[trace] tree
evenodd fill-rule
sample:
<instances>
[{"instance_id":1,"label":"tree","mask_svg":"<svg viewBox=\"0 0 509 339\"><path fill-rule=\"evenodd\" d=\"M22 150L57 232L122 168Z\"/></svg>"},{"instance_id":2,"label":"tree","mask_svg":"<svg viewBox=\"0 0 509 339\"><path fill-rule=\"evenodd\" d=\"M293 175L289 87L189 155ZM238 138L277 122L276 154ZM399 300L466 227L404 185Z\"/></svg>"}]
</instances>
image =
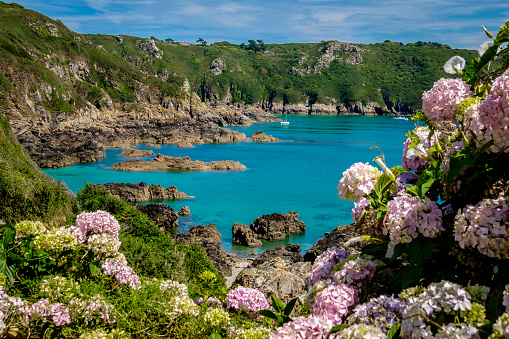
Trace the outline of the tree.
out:
<instances>
[{"instance_id":1,"label":"tree","mask_svg":"<svg viewBox=\"0 0 509 339\"><path fill-rule=\"evenodd\" d=\"M198 38L200 39L196 40L196 42L202 45L206 45L207 44L207 40L206 42L203 38Z\"/></svg>"},{"instance_id":2,"label":"tree","mask_svg":"<svg viewBox=\"0 0 509 339\"><path fill-rule=\"evenodd\" d=\"M261 51L261 46L257 42L253 40L249 40L249 45L248 49L250 49L254 51L254 52L258 52Z\"/></svg>"},{"instance_id":3,"label":"tree","mask_svg":"<svg viewBox=\"0 0 509 339\"><path fill-rule=\"evenodd\" d=\"M257 40L257 42L258 42L261 49L261 50L265 51L266 47L266 45L263 40Z\"/></svg>"},{"instance_id":4,"label":"tree","mask_svg":"<svg viewBox=\"0 0 509 339\"><path fill-rule=\"evenodd\" d=\"M166 39L165 40L165 41L171 43L175 43L175 42L172 38L168 38Z\"/></svg>"}]
</instances>

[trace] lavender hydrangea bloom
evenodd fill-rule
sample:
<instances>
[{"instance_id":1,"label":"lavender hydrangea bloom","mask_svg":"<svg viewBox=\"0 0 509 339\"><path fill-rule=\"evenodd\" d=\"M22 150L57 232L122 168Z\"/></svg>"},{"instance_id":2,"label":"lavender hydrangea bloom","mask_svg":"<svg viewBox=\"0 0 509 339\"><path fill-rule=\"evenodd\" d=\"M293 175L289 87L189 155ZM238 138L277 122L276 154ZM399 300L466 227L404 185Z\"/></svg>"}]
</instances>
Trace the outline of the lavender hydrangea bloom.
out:
<instances>
[{"instance_id":1,"label":"lavender hydrangea bloom","mask_svg":"<svg viewBox=\"0 0 509 339\"><path fill-rule=\"evenodd\" d=\"M9 323L10 318L16 314L20 309L23 309L25 304L23 300L18 297L12 297L7 294L4 287L0 285L0 337L7 327L7 323Z\"/></svg>"},{"instance_id":2,"label":"lavender hydrangea bloom","mask_svg":"<svg viewBox=\"0 0 509 339\"><path fill-rule=\"evenodd\" d=\"M71 323L71 320L68 307L60 303L51 303L47 298L43 298L38 301L30 306L27 310L27 314L32 320L35 319L51 320L56 326L60 326Z\"/></svg>"},{"instance_id":3,"label":"lavender hydrangea bloom","mask_svg":"<svg viewBox=\"0 0 509 339\"><path fill-rule=\"evenodd\" d=\"M500 197L496 199L484 199L476 205L468 205L463 209L458 210L454 224L455 240L458 241L461 248L468 246L479 249L479 252L490 257L501 258L507 258L509 255L509 197Z\"/></svg>"},{"instance_id":4,"label":"lavender hydrangea bloom","mask_svg":"<svg viewBox=\"0 0 509 339\"><path fill-rule=\"evenodd\" d=\"M357 221L360 217L364 210L369 206L371 202L367 199L365 198L361 198L359 202L357 202L352 210L351 214L353 221Z\"/></svg>"},{"instance_id":5,"label":"lavender hydrangea bloom","mask_svg":"<svg viewBox=\"0 0 509 339\"><path fill-rule=\"evenodd\" d=\"M322 280L326 280L330 279L335 265L341 261L348 258L350 254L348 251L342 250L336 247L331 247L324 252L316 258L312 268L308 279L309 285L311 287L319 281Z\"/></svg>"},{"instance_id":6,"label":"lavender hydrangea bloom","mask_svg":"<svg viewBox=\"0 0 509 339\"><path fill-rule=\"evenodd\" d=\"M227 294L226 299L226 307L236 310L244 310L253 313L260 310L267 309L269 305L263 293L256 289L239 286L232 290Z\"/></svg>"},{"instance_id":7,"label":"lavender hydrangea bloom","mask_svg":"<svg viewBox=\"0 0 509 339\"><path fill-rule=\"evenodd\" d=\"M312 315L308 317L298 317L293 319L293 321L286 323L271 333L269 339L286 339L290 338L301 339L307 339L311 338L316 339L325 339L328 333L334 325L334 323L330 318L322 316L314 316Z\"/></svg>"},{"instance_id":8,"label":"lavender hydrangea bloom","mask_svg":"<svg viewBox=\"0 0 509 339\"><path fill-rule=\"evenodd\" d=\"M385 224L382 230L384 234L389 234L391 241L395 244L402 242L410 243L420 233L427 237L433 238L444 229L442 225L442 212L435 202L426 197L423 202L419 197L410 195L406 193L402 193L387 203L387 213L385 219Z\"/></svg>"},{"instance_id":9,"label":"lavender hydrangea bloom","mask_svg":"<svg viewBox=\"0 0 509 339\"><path fill-rule=\"evenodd\" d=\"M361 288L363 279L369 278L373 276L376 270L377 266L384 264L378 260L373 261L367 258L360 257L356 257L343 263L341 269L334 273L333 278L336 283L340 283L342 282L350 285L356 287Z\"/></svg>"},{"instance_id":10,"label":"lavender hydrangea bloom","mask_svg":"<svg viewBox=\"0 0 509 339\"><path fill-rule=\"evenodd\" d=\"M401 313L406 304L397 298L382 295L376 298L372 298L366 303L359 305L357 305L348 319L348 324L352 325L355 324L363 324L375 326L386 333L395 324L401 321Z\"/></svg>"},{"instance_id":11,"label":"lavender hydrangea bloom","mask_svg":"<svg viewBox=\"0 0 509 339\"><path fill-rule=\"evenodd\" d=\"M381 171L367 163L358 162L353 164L350 168L343 172L343 176L339 182L337 187L339 196L341 199L353 201L357 201L363 197L371 193L375 186L378 178L382 173Z\"/></svg>"},{"instance_id":12,"label":"lavender hydrangea bloom","mask_svg":"<svg viewBox=\"0 0 509 339\"><path fill-rule=\"evenodd\" d=\"M136 289L140 289L141 285L139 278L131 267L130 268L124 256L121 252L117 257L111 258L107 258L104 263L101 267L104 273L108 275L114 276L117 281L122 284L128 284L131 288Z\"/></svg>"},{"instance_id":13,"label":"lavender hydrangea bloom","mask_svg":"<svg viewBox=\"0 0 509 339\"><path fill-rule=\"evenodd\" d=\"M478 113L472 117L470 125L468 127L474 132L481 143L485 143L493 139L495 144L489 148L489 151L494 153L499 152L509 152L509 70L503 73L500 77L496 78L492 85L490 92L485 99L479 104Z\"/></svg>"},{"instance_id":14,"label":"lavender hydrangea bloom","mask_svg":"<svg viewBox=\"0 0 509 339\"><path fill-rule=\"evenodd\" d=\"M445 122L455 123L456 119L456 112L459 105L465 98L471 97L474 93L471 91L469 86L463 80L450 78L448 79L442 78L437 81L429 91L423 93L422 98L423 101L422 108L423 113L427 116L431 125L439 127Z\"/></svg>"},{"instance_id":15,"label":"lavender hydrangea bloom","mask_svg":"<svg viewBox=\"0 0 509 339\"><path fill-rule=\"evenodd\" d=\"M429 138L429 129L426 127L417 127L413 132L418 136L420 141L418 145L411 149L408 149L413 140L412 138L407 138L404 143L403 147L402 164L407 170L411 171L415 171L417 173L421 173L428 165L428 161L424 159L430 147L434 145L435 141L434 138Z\"/></svg>"}]
</instances>

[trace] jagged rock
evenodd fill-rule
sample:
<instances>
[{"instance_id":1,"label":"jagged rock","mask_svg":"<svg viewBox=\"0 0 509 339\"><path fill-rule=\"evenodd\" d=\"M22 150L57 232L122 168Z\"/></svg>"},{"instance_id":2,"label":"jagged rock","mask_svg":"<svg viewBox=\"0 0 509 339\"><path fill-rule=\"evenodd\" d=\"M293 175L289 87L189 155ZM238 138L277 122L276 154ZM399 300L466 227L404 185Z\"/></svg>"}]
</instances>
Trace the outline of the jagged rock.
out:
<instances>
[{"instance_id":1,"label":"jagged rock","mask_svg":"<svg viewBox=\"0 0 509 339\"><path fill-rule=\"evenodd\" d=\"M254 267L252 264L249 268L244 269L237 277L235 283L247 287L256 288L265 294L267 299L270 300L270 296L274 295L286 303L292 299L307 293L307 289L308 285L307 280L312 267L310 262L303 262L291 263L290 261L284 260L278 257L274 257Z\"/></svg>"},{"instance_id":2,"label":"jagged rock","mask_svg":"<svg viewBox=\"0 0 509 339\"><path fill-rule=\"evenodd\" d=\"M326 233L324 237L318 240L316 244L307 251L304 256L304 260L310 262L314 262L315 259L326 250L331 247L336 247L347 250L353 253L359 252L362 247L362 243L354 243L345 248L344 243L351 239L360 235L355 228L355 222L350 224L336 227L332 232Z\"/></svg>"},{"instance_id":3,"label":"jagged rock","mask_svg":"<svg viewBox=\"0 0 509 339\"><path fill-rule=\"evenodd\" d=\"M139 42L137 45L138 47L147 52L151 55L155 57L160 59L162 57L158 48L155 44L155 41L152 39L148 39L144 42Z\"/></svg>"},{"instance_id":4,"label":"jagged rock","mask_svg":"<svg viewBox=\"0 0 509 339\"><path fill-rule=\"evenodd\" d=\"M155 204L141 205L135 206L160 228L161 231L174 233L179 226L178 219L178 215L173 208L165 204L161 203Z\"/></svg>"},{"instance_id":5,"label":"jagged rock","mask_svg":"<svg viewBox=\"0 0 509 339\"><path fill-rule=\"evenodd\" d=\"M150 161L141 160L123 161L113 165L110 168L114 170L125 171L168 171L175 170L194 171L217 170L242 170L247 168L239 162L229 160L223 161L217 161L205 162L197 160L193 162L188 156L182 157L174 157L158 154L155 158Z\"/></svg>"},{"instance_id":6,"label":"jagged rock","mask_svg":"<svg viewBox=\"0 0 509 339\"><path fill-rule=\"evenodd\" d=\"M187 216L191 215L191 214L189 206L184 206L176 213L180 216Z\"/></svg>"},{"instance_id":7,"label":"jagged rock","mask_svg":"<svg viewBox=\"0 0 509 339\"><path fill-rule=\"evenodd\" d=\"M261 131L258 131L254 132L251 138L253 142L276 142L280 140L270 135L267 135Z\"/></svg>"},{"instance_id":8,"label":"jagged rock","mask_svg":"<svg viewBox=\"0 0 509 339\"><path fill-rule=\"evenodd\" d=\"M129 149L127 149L121 152L122 157L123 156L125 156L129 158L138 158L143 156L147 156L154 155L154 152L151 150L130 149Z\"/></svg>"},{"instance_id":9,"label":"jagged rock","mask_svg":"<svg viewBox=\"0 0 509 339\"><path fill-rule=\"evenodd\" d=\"M175 236L175 242L180 244L189 245L195 244L203 248L207 254L208 257L212 262L222 277L232 276L232 268L231 261L222 247L220 246L221 242L221 235L214 224L209 224L205 226L202 225L191 228L187 234L179 233Z\"/></svg>"},{"instance_id":10,"label":"jagged rock","mask_svg":"<svg viewBox=\"0 0 509 339\"><path fill-rule=\"evenodd\" d=\"M284 240L289 235L305 232L306 228L305 224L297 219L299 215L295 211L281 214L275 213L258 217L250 226L250 227L259 238L270 241Z\"/></svg>"},{"instance_id":11,"label":"jagged rock","mask_svg":"<svg viewBox=\"0 0 509 339\"><path fill-rule=\"evenodd\" d=\"M255 258L251 264L252 267L263 264L264 262L269 261L273 258L278 257L283 260L289 261L290 263L294 263L298 262L303 261L303 257L300 253L300 249L301 245L299 244L290 244L275 248L277 249L268 250L264 252L256 258Z\"/></svg>"},{"instance_id":12,"label":"jagged rock","mask_svg":"<svg viewBox=\"0 0 509 339\"><path fill-rule=\"evenodd\" d=\"M185 141L180 143L176 146L179 148L191 148L195 147L190 143L191 142Z\"/></svg>"},{"instance_id":13,"label":"jagged rock","mask_svg":"<svg viewBox=\"0 0 509 339\"><path fill-rule=\"evenodd\" d=\"M118 36L115 36L115 40L119 42L119 43L123 43L123 40L121 36L120 35L116 35Z\"/></svg>"},{"instance_id":14,"label":"jagged rock","mask_svg":"<svg viewBox=\"0 0 509 339\"><path fill-rule=\"evenodd\" d=\"M210 75L215 76L220 75L225 67L224 65L224 61L220 58L216 58L211 64L210 69Z\"/></svg>"},{"instance_id":15,"label":"jagged rock","mask_svg":"<svg viewBox=\"0 0 509 339\"><path fill-rule=\"evenodd\" d=\"M232 242L239 245L251 247L259 247L263 245L261 241L257 237L257 235L248 227L250 226L240 223L235 223L232 228Z\"/></svg>"},{"instance_id":16,"label":"jagged rock","mask_svg":"<svg viewBox=\"0 0 509 339\"><path fill-rule=\"evenodd\" d=\"M174 186L170 186L165 189L162 186L153 184L149 186L144 182L138 183L116 183L96 184L95 186L106 189L108 193L121 199L127 202L139 202L155 200L181 200L193 198L193 196L189 196L183 192L181 192Z\"/></svg>"}]
</instances>

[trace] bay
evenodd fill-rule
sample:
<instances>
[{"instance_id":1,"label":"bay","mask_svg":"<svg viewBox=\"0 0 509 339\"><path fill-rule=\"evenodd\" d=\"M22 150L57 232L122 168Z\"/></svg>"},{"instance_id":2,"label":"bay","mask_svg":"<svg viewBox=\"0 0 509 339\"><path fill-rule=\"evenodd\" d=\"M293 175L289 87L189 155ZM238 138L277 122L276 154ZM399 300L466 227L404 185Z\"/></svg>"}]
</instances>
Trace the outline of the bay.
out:
<instances>
[{"instance_id":1,"label":"bay","mask_svg":"<svg viewBox=\"0 0 509 339\"><path fill-rule=\"evenodd\" d=\"M338 199L336 187L344 171L356 162L369 162L376 167L372 159L381 154L379 150L369 148L377 145L384 154L389 167L400 164L405 133L415 127L411 121L398 120L385 116L319 116L293 115L288 118L290 125L282 126L278 123L263 123L245 127L231 127L249 136L260 130L281 140L275 143L262 143L244 142L229 144L206 144L183 150L174 145L162 145L160 149L137 144L139 149L151 149L155 152L170 156L188 156L193 160L211 161L218 160L232 160L242 162L248 169L241 171L170 172L121 172L108 169L113 164L127 159L120 155L121 149L106 150L106 157L94 163L80 164L58 169L44 169L45 173L60 181L64 181L71 190L76 192L88 182L95 184L113 182L157 184L166 187L173 185L185 193L197 197L189 200L164 202L177 210L184 206L190 206L191 216L179 217L180 231L185 232L193 226L214 223L222 235L222 245L226 251L236 253L240 256L246 256L289 243L301 244L301 253L307 251L319 239L338 226L351 223L350 211L355 203ZM295 210L307 227L306 233L292 236L281 242L265 242L263 247L253 249L232 244L231 228L236 221L249 225L259 216L274 213L284 213ZM151 160L152 156L141 159Z\"/></svg>"}]
</instances>

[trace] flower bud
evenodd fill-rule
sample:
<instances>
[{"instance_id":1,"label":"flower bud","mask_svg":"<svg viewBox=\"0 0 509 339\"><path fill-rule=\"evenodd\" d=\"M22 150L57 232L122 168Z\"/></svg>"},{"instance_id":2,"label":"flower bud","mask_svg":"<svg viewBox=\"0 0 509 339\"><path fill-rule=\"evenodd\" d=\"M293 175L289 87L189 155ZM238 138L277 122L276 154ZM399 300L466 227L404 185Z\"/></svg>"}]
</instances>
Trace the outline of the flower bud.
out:
<instances>
[{"instance_id":1,"label":"flower bud","mask_svg":"<svg viewBox=\"0 0 509 339\"><path fill-rule=\"evenodd\" d=\"M493 39L493 34L488 31L484 25L482 25L482 27L487 36L491 39Z\"/></svg>"}]
</instances>

